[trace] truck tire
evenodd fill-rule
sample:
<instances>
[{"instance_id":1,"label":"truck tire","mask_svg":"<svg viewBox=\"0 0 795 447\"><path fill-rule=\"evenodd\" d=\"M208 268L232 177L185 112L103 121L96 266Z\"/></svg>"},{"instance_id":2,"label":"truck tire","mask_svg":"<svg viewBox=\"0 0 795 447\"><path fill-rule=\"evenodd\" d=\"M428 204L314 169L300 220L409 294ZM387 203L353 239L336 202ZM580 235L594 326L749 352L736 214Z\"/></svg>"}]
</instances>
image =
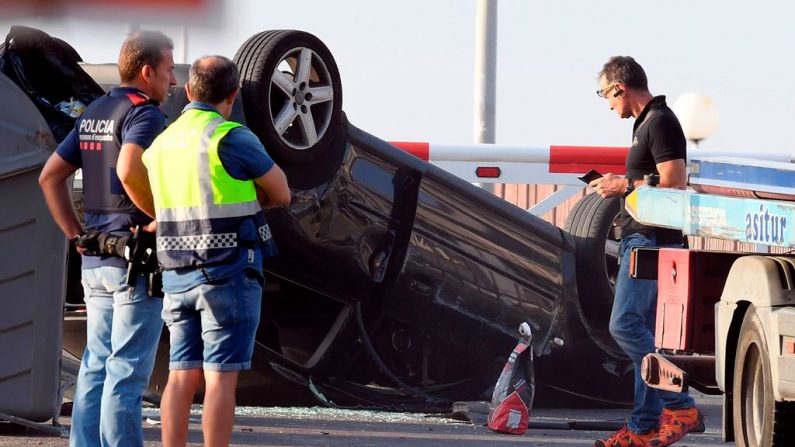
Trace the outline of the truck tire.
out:
<instances>
[{"instance_id":1,"label":"truck tire","mask_svg":"<svg viewBox=\"0 0 795 447\"><path fill-rule=\"evenodd\" d=\"M732 393L733 391L733 415L735 439L737 447L757 447L768 446L779 447L795 445L795 428L792 423L793 411L792 403L778 402L774 401L769 351L761 322L753 305L747 309L740 331L735 360Z\"/></svg>"},{"instance_id":2,"label":"truck tire","mask_svg":"<svg viewBox=\"0 0 795 447\"><path fill-rule=\"evenodd\" d=\"M329 50L317 37L305 32L293 30L273 30L258 33L249 38L238 50L234 59L240 70L243 107L247 125L257 135L276 162L281 165L300 165L313 162L327 149L340 129L342 105L342 92L339 71Z\"/></svg>"},{"instance_id":3,"label":"truck tire","mask_svg":"<svg viewBox=\"0 0 795 447\"><path fill-rule=\"evenodd\" d=\"M577 287L579 299L578 305L581 320L590 337L605 351L614 356L624 358L625 354L613 340L608 328L614 295L615 280L618 272L619 240L616 236L617 217L620 211L620 200L616 198L605 199L592 192L579 200L570 211L563 229L575 237L575 247Z\"/></svg>"}]
</instances>

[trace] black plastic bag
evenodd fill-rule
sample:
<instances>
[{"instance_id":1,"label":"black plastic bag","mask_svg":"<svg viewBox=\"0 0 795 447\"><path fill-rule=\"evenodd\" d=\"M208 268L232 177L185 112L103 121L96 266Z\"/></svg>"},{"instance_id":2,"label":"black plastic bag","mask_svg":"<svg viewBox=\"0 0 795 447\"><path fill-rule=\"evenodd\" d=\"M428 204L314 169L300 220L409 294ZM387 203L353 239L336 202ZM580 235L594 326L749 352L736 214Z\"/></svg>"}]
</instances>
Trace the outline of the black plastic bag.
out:
<instances>
[{"instance_id":1,"label":"black plastic bag","mask_svg":"<svg viewBox=\"0 0 795 447\"><path fill-rule=\"evenodd\" d=\"M75 118L57 108L57 104L67 102L79 102L86 105L104 94L103 90L80 66L81 57L70 45L37 29L21 26L13 26L0 48L0 71L18 85L34 103L48 124L53 135L57 142L62 141L74 125Z\"/></svg>"}]
</instances>

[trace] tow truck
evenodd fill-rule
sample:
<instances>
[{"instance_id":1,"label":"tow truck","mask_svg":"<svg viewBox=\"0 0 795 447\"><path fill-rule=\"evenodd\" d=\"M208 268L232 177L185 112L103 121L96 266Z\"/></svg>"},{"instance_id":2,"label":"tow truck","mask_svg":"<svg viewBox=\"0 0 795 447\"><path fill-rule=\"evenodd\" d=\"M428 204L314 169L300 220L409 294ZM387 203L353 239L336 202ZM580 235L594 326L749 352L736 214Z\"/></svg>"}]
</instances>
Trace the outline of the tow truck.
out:
<instances>
[{"instance_id":1,"label":"tow truck","mask_svg":"<svg viewBox=\"0 0 795 447\"><path fill-rule=\"evenodd\" d=\"M689 161L689 189L681 190L647 186L640 187L626 198L626 208L637 221L645 224L681 230L685 235L707 237L748 243L748 249L732 252L668 248L636 250L631 259L631 275L637 278L659 280L655 341L657 351L643 359L642 375L649 386L674 391L685 391L692 387L707 394L723 394L723 439L744 447L795 445L795 258L791 251L795 244L795 164L733 157L705 157Z\"/></svg>"}]
</instances>

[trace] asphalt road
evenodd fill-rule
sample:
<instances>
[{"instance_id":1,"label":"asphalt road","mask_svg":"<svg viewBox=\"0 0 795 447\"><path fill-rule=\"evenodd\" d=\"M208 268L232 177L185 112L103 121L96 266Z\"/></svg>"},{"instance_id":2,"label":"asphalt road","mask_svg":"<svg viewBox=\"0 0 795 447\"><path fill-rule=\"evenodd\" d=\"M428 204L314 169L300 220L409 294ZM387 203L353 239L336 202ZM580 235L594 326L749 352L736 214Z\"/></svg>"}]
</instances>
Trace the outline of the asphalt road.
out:
<instances>
[{"instance_id":1,"label":"asphalt road","mask_svg":"<svg viewBox=\"0 0 795 447\"><path fill-rule=\"evenodd\" d=\"M444 415L434 415L345 410L322 408L280 408L246 407L238 410L232 442L233 446L419 446L427 447L446 446L497 446L518 445L541 446L591 446L596 438L606 436L610 431L555 429L564 426L607 426L620 424L628 411L624 409L594 410L576 409L534 409L531 414L531 429L521 436L496 434L484 427L453 419ZM721 442L720 425L720 397L698 396L696 401L706 415L706 433L690 434L676 445L697 446L727 447L735 444ZM0 426L0 446L68 446L66 438L46 436L30 430L21 430L6 423ZM157 421L159 415L157 409L145 409L145 428L146 446L159 446L160 431ZM189 445L201 445L200 406L196 406L190 427ZM69 425L69 418L62 418L61 423Z\"/></svg>"}]
</instances>

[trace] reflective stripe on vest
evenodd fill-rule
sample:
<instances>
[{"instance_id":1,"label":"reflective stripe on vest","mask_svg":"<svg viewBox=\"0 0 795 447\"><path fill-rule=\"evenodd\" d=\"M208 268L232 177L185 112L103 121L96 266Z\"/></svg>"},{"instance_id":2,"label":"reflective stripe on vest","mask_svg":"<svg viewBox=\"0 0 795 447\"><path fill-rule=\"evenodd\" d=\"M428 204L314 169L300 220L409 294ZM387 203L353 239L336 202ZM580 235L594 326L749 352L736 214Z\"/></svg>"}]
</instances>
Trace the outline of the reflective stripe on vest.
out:
<instances>
[{"instance_id":1,"label":"reflective stripe on vest","mask_svg":"<svg viewBox=\"0 0 795 447\"><path fill-rule=\"evenodd\" d=\"M194 250L216 248L226 248L237 247L237 233L223 233L221 234L189 235L187 236L163 236L157 238L157 246L158 250Z\"/></svg>"},{"instance_id":2,"label":"reflective stripe on vest","mask_svg":"<svg viewBox=\"0 0 795 447\"><path fill-rule=\"evenodd\" d=\"M157 242L158 258L165 269L216 264L234 259L237 254L239 226L250 218L254 222L260 241L267 242L272 237L257 199L253 181L243 181L232 178L223 167L217 153L219 141L231 130L241 124L226 121L214 112L192 109L187 111L162 134L144 154L144 162L148 168L155 203L158 226Z\"/></svg>"}]
</instances>

